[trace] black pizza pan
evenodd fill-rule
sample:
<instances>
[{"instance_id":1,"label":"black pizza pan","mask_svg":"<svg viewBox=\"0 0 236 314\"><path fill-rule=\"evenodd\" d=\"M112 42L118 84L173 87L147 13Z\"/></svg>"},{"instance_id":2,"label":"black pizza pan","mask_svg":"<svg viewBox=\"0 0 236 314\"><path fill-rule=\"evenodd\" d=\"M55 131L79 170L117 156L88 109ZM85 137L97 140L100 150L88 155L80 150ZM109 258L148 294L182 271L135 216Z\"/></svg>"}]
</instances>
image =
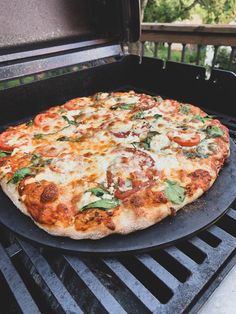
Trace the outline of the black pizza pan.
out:
<instances>
[{"instance_id":1,"label":"black pizza pan","mask_svg":"<svg viewBox=\"0 0 236 314\"><path fill-rule=\"evenodd\" d=\"M173 217L169 217L149 228L126 235L112 235L99 240L74 240L69 238L52 236L47 233L36 226L31 219L23 214L16 208L8 197L1 191L0 194L0 223L21 237L32 242L37 245L70 253L89 254L115 255L125 253L137 253L166 247L175 244L179 241L189 238L216 222L227 210L236 196L236 144L231 139L231 153L228 160L220 172L218 177L210 190L201 197L191 204L187 205Z\"/></svg>"}]
</instances>

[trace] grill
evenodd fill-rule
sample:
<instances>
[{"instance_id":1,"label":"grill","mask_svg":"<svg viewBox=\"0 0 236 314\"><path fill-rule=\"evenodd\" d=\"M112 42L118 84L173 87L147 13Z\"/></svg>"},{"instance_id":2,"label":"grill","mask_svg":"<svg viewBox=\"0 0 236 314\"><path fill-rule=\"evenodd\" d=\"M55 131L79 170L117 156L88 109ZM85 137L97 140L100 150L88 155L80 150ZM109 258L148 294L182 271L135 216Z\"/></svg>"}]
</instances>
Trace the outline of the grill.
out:
<instances>
[{"instance_id":1,"label":"grill","mask_svg":"<svg viewBox=\"0 0 236 314\"><path fill-rule=\"evenodd\" d=\"M186 312L195 313L207 299L212 292L235 263L236 237L236 204L233 204L227 213L213 226L187 241L180 242L178 245L146 254L124 256L117 258L81 257L59 254L43 248L36 248L1 229L0 262L0 284L1 298L0 303L1 313L55 313L148 313L152 312L161 313L181 313Z\"/></svg>"},{"instance_id":2,"label":"grill","mask_svg":"<svg viewBox=\"0 0 236 314\"><path fill-rule=\"evenodd\" d=\"M0 313L150 313L196 313L235 263L236 240L236 201L231 206L225 215L212 226L191 238L164 249L156 250L143 254L127 254L114 257L83 255L69 255L31 244L11 233L2 226L0 228ZM138 39L137 1L107 1L85 1L72 1L75 7L66 10L70 15L74 13L81 17L78 27L79 32L71 31L68 25L56 33L58 20L50 19L50 10L54 11L55 0L50 0L52 7L47 5L48 1L41 1L43 12L47 15L49 28L46 22L42 30L36 23L29 31L31 36L22 37L24 41L19 44L14 36L2 43L0 59L0 80L6 80L74 64L99 59L103 65L97 63L95 67L22 86L0 91L0 103L9 109L1 112L0 123L3 125L12 124L52 105L63 103L70 98L91 94L97 91L106 91L131 89L173 98L201 106L210 114L215 114L230 130L231 137L236 143L236 109L232 107L236 79L233 73L213 69L210 80L205 80L205 70L200 67L161 61L150 58L143 58L142 64L137 56L124 56L121 45L116 44L121 41ZM126 14L113 14L108 21L113 27L104 33L109 25L94 23L88 11L93 2L97 4L93 8L102 22L107 13L122 7ZM8 2L4 0L3 10L13 15L19 13L21 8L14 6L13 11L9 9ZM33 10L32 3L36 0L22 0L20 5ZM108 64L103 64L108 56L114 60ZM64 5L66 1L57 1L57 8ZM80 39L79 43L74 42L76 35ZM105 13L100 12L101 8L106 8ZM5 23L0 23L3 30ZM53 34L57 37L52 41ZM30 17L28 22L34 22ZM23 27L19 21L19 28Z\"/></svg>"}]
</instances>

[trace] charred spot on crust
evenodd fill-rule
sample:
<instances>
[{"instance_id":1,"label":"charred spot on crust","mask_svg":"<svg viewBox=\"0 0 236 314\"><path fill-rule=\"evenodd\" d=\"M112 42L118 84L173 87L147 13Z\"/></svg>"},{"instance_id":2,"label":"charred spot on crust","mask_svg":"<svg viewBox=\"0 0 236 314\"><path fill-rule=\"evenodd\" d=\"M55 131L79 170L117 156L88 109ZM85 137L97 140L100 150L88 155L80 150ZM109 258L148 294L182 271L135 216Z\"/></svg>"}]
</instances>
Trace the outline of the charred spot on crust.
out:
<instances>
[{"instance_id":1,"label":"charred spot on crust","mask_svg":"<svg viewBox=\"0 0 236 314\"><path fill-rule=\"evenodd\" d=\"M111 220L105 223L105 224L107 228L111 230L115 230L116 227L113 221Z\"/></svg>"},{"instance_id":2,"label":"charred spot on crust","mask_svg":"<svg viewBox=\"0 0 236 314\"><path fill-rule=\"evenodd\" d=\"M57 184L51 183L45 187L41 195L40 200L43 203L51 202L55 201L58 197L58 189L56 185Z\"/></svg>"},{"instance_id":3,"label":"charred spot on crust","mask_svg":"<svg viewBox=\"0 0 236 314\"><path fill-rule=\"evenodd\" d=\"M144 202L142 197L138 195L133 195L130 200L130 202L133 206L138 207L144 206L145 203Z\"/></svg>"},{"instance_id":4,"label":"charred spot on crust","mask_svg":"<svg viewBox=\"0 0 236 314\"><path fill-rule=\"evenodd\" d=\"M206 191L210 183L212 178L210 174L207 170L198 169L188 175L191 178L192 182L192 188L196 188L197 189L198 187L202 188L203 191Z\"/></svg>"},{"instance_id":5,"label":"charred spot on crust","mask_svg":"<svg viewBox=\"0 0 236 314\"><path fill-rule=\"evenodd\" d=\"M171 207L170 208L171 214L170 214L172 217L176 215L177 211L175 208Z\"/></svg>"}]
</instances>

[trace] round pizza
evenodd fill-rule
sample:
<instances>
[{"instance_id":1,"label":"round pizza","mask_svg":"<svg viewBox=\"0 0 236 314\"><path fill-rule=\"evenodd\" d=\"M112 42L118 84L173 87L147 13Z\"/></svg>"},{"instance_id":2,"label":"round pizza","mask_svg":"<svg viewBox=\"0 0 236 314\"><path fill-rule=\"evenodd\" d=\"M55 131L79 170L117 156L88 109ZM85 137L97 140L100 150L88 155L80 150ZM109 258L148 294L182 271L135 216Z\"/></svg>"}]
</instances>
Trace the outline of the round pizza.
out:
<instances>
[{"instance_id":1,"label":"round pizza","mask_svg":"<svg viewBox=\"0 0 236 314\"><path fill-rule=\"evenodd\" d=\"M125 234L148 227L160 221L169 215L175 215L178 210L198 198L211 187L229 154L229 130L216 119L195 106L169 99L130 92L97 93L92 96L73 99L60 106L51 107L46 111L38 114L34 119L19 125L10 127L0 134L0 182L3 190L20 210L31 218L41 228L51 234L79 239L98 239L114 233Z\"/></svg>"}]
</instances>

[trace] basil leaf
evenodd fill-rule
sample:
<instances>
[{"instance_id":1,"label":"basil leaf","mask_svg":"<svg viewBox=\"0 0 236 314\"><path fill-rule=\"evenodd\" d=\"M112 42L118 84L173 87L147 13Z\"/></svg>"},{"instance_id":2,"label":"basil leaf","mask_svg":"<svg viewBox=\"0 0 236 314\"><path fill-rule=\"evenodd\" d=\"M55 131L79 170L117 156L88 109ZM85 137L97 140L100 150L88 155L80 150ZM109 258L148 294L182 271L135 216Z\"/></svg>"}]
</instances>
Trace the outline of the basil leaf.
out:
<instances>
[{"instance_id":1,"label":"basil leaf","mask_svg":"<svg viewBox=\"0 0 236 314\"><path fill-rule=\"evenodd\" d=\"M109 108L112 110L114 110L118 109L119 106L117 105L113 105Z\"/></svg>"},{"instance_id":2,"label":"basil leaf","mask_svg":"<svg viewBox=\"0 0 236 314\"><path fill-rule=\"evenodd\" d=\"M214 118L214 116L210 115L203 116L205 117L198 115L197 115L193 116L194 121L195 120L198 120L202 122L203 123L205 123L205 121L210 120Z\"/></svg>"},{"instance_id":3,"label":"basil leaf","mask_svg":"<svg viewBox=\"0 0 236 314\"><path fill-rule=\"evenodd\" d=\"M145 115L144 111L141 110L139 111L132 116L132 120L139 119L144 119L144 113Z\"/></svg>"},{"instance_id":4,"label":"basil leaf","mask_svg":"<svg viewBox=\"0 0 236 314\"><path fill-rule=\"evenodd\" d=\"M195 151L183 151L183 153L186 157L190 159L201 158L208 158L209 156L209 154L204 154L203 152Z\"/></svg>"},{"instance_id":5,"label":"basil leaf","mask_svg":"<svg viewBox=\"0 0 236 314\"><path fill-rule=\"evenodd\" d=\"M163 116L159 114L155 114L153 117L157 120L158 119Z\"/></svg>"},{"instance_id":6,"label":"basil leaf","mask_svg":"<svg viewBox=\"0 0 236 314\"><path fill-rule=\"evenodd\" d=\"M73 138L65 136L59 138L55 141L61 141L76 142L80 142L80 138Z\"/></svg>"},{"instance_id":7,"label":"basil leaf","mask_svg":"<svg viewBox=\"0 0 236 314\"><path fill-rule=\"evenodd\" d=\"M44 134L38 133L40 134L34 134L33 138L34 137L36 139L42 139L45 134Z\"/></svg>"},{"instance_id":8,"label":"basil leaf","mask_svg":"<svg viewBox=\"0 0 236 314\"><path fill-rule=\"evenodd\" d=\"M188 130L189 128L189 126L183 125L179 126L176 127L183 130Z\"/></svg>"},{"instance_id":9,"label":"basil leaf","mask_svg":"<svg viewBox=\"0 0 236 314\"><path fill-rule=\"evenodd\" d=\"M120 201L118 199L114 198L109 200L107 199L99 200L86 205L81 208L80 211L82 211L91 208L99 208L104 210L108 210L109 209L114 208L120 205Z\"/></svg>"},{"instance_id":10,"label":"basil leaf","mask_svg":"<svg viewBox=\"0 0 236 314\"><path fill-rule=\"evenodd\" d=\"M165 194L169 201L170 201L175 204L180 204L184 201L185 197L185 188L184 188L178 184L180 183L174 182L176 181L171 181L167 180L167 186L164 191Z\"/></svg>"},{"instance_id":11,"label":"basil leaf","mask_svg":"<svg viewBox=\"0 0 236 314\"><path fill-rule=\"evenodd\" d=\"M45 137L43 136L54 135L60 132L69 127L69 125L64 127L63 128L56 132L48 133L42 133L34 134L33 138L39 139L43 139Z\"/></svg>"},{"instance_id":12,"label":"basil leaf","mask_svg":"<svg viewBox=\"0 0 236 314\"><path fill-rule=\"evenodd\" d=\"M137 148L140 144L140 142L131 142L133 143L129 143L133 146L133 148L137 149Z\"/></svg>"},{"instance_id":13,"label":"basil leaf","mask_svg":"<svg viewBox=\"0 0 236 314\"><path fill-rule=\"evenodd\" d=\"M94 195L98 197L105 195L103 194L108 194L108 192L99 187L95 187L97 188L91 188L85 191L86 192L90 192Z\"/></svg>"},{"instance_id":14,"label":"basil leaf","mask_svg":"<svg viewBox=\"0 0 236 314\"><path fill-rule=\"evenodd\" d=\"M181 105L180 112L180 113L188 115L186 114L190 114L189 113L191 109L189 106L185 105Z\"/></svg>"},{"instance_id":15,"label":"basil leaf","mask_svg":"<svg viewBox=\"0 0 236 314\"><path fill-rule=\"evenodd\" d=\"M33 124L33 120L31 120L27 122L26 125L28 126L32 126Z\"/></svg>"},{"instance_id":16,"label":"basil leaf","mask_svg":"<svg viewBox=\"0 0 236 314\"><path fill-rule=\"evenodd\" d=\"M144 149L149 150L150 148L150 144L153 136L154 137L155 135L159 135L160 133L156 131L149 131L146 138L140 142L141 144L144 148Z\"/></svg>"},{"instance_id":17,"label":"basil leaf","mask_svg":"<svg viewBox=\"0 0 236 314\"><path fill-rule=\"evenodd\" d=\"M101 97L102 92L99 92L97 93L93 96L96 101L98 101L102 98Z\"/></svg>"},{"instance_id":18,"label":"basil leaf","mask_svg":"<svg viewBox=\"0 0 236 314\"><path fill-rule=\"evenodd\" d=\"M32 161L32 166L37 167L42 167L47 165L51 163L52 161L52 159L46 159L44 160L41 155L37 154L33 153L35 154L32 154L31 163Z\"/></svg>"},{"instance_id":19,"label":"basil leaf","mask_svg":"<svg viewBox=\"0 0 236 314\"><path fill-rule=\"evenodd\" d=\"M10 181L11 182L15 184L17 183L25 177L29 175L30 175L32 170L30 168L24 167L26 168L22 168L16 171Z\"/></svg>"},{"instance_id":20,"label":"basil leaf","mask_svg":"<svg viewBox=\"0 0 236 314\"><path fill-rule=\"evenodd\" d=\"M7 157L5 156L11 155L12 151L4 151L0 150L0 158L3 157Z\"/></svg>"},{"instance_id":21,"label":"basil leaf","mask_svg":"<svg viewBox=\"0 0 236 314\"><path fill-rule=\"evenodd\" d=\"M156 101L159 102L163 101L163 98L160 96L155 96L151 97Z\"/></svg>"},{"instance_id":22,"label":"basil leaf","mask_svg":"<svg viewBox=\"0 0 236 314\"><path fill-rule=\"evenodd\" d=\"M220 137L223 135L224 135L224 131L220 128L216 126L208 126L206 129L206 131L208 136L213 138Z\"/></svg>"},{"instance_id":23,"label":"basil leaf","mask_svg":"<svg viewBox=\"0 0 236 314\"><path fill-rule=\"evenodd\" d=\"M119 107L120 109L127 110L132 110L134 105L137 103L130 103L128 104L120 104Z\"/></svg>"},{"instance_id":24,"label":"basil leaf","mask_svg":"<svg viewBox=\"0 0 236 314\"><path fill-rule=\"evenodd\" d=\"M62 118L70 125L76 125L76 122L72 120L69 120L68 117L63 115Z\"/></svg>"}]
</instances>

